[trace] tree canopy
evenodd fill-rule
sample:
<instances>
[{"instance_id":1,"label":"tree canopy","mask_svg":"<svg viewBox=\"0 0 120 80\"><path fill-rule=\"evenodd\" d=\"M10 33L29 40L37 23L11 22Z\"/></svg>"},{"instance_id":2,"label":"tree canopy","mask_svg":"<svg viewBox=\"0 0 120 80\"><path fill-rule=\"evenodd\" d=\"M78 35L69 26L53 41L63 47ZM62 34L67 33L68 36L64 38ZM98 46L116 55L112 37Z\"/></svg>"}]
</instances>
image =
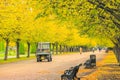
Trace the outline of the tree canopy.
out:
<instances>
[{"instance_id":1,"label":"tree canopy","mask_svg":"<svg viewBox=\"0 0 120 80\"><path fill-rule=\"evenodd\" d=\"M9 39L13 41L17 40L18 38L23 41L30 42L40 42L42 41L57 42L61 44L72 45L90 45L88 46L104 45L108 44L108 46L113 46L112 42L114 43L118 43L117 36L118 38L120 33L119 30L119 24L120 26L119 19L120 0L108 0L110 1L103 0L99 1L99 0L52 0L25 0L1 0L0 3L0 34L1 38L5 39ZM92 40L92 45L91 43Z\"/></svg>"}]
</instances>

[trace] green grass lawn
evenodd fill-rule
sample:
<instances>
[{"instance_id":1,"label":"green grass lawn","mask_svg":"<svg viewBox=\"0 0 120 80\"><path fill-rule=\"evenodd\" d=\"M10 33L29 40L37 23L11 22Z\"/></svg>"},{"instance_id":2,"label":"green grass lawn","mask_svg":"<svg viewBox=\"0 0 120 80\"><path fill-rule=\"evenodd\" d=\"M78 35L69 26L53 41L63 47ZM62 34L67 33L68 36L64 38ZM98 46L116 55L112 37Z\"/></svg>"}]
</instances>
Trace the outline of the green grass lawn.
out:
<instances>
[{"instance_id":1,"label":"green grass lawn","mask_svg":"<svg viewBox=\"0 0 120 80\"><path fill-rule=\"evenodd\" d=\"M8 56L15 56L16 55L15 51L9 51L8 54ZM4 53L6 52L0 52L0 57L4 57Z\"/></svg>"},{"instance_id":2,"label":"green grass lawn","mask_svg":"<svg viewBox=\"0 0 120 80\"><path fill-rule=\"evenodd\" d=\"M17 59L16 57L16 53L13 51L9 51L8 55L8 59L6 60L4 60L4 52L0 52L0 64L2 64L14 62L25 60L28 60L36 58L35 54L30 54L30 56L31 57L27 58L27 53L25 54L20 54L20 58Z\"/></svg>"},{"instance_id":3,"label":"green grass lawn","mask_svg":"<svg viewBox=\"0 0 120 80\"><path fill-rule=\"evenodd\" d=\"M35 58L37 57L35 55L31 55L29 58L25 57L15 58L9 58L6 60L1 59L0 62L0 64L10 63L15 62L26 60L36 59Z\"/></svg>"}]
</instances>

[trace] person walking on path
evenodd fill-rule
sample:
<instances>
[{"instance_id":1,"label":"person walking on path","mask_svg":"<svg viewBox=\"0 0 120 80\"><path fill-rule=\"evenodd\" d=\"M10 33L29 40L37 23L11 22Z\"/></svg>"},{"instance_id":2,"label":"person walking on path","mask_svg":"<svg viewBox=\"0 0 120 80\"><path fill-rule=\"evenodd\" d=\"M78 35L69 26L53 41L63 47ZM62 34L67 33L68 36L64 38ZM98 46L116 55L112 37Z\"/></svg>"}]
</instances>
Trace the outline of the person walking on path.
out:
<instances>
[{"instance_id":1,"label":"person walking on path","mask_svg":"<svg viewBox=\"0 0 120 80\"><path fill-rule=\"evenodd\" d=\"M80 54L82 54L82 47L80 47Z\"/></svg>"}]
</instances>

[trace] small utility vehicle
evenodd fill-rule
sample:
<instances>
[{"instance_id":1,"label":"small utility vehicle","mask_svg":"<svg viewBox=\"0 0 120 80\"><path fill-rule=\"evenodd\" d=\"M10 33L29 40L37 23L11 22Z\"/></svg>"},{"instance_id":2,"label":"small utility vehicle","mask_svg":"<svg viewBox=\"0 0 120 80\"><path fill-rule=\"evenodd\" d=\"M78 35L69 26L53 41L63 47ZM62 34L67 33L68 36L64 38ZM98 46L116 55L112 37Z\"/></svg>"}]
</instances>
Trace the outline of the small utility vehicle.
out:
<instances>
[{"instance_id":1,"label":"small utility vehicle","mask_svg":"<svg viewBox=\"0 0 120 80\"><path fill-rule=\"evenodd\" d=\"M37 48L36 54L37 62L39 62L43 60L47 60L48 62L52 61L52 52L50 50L50 43L48 42L39 42Z\"/></svg>"}]
</instances>

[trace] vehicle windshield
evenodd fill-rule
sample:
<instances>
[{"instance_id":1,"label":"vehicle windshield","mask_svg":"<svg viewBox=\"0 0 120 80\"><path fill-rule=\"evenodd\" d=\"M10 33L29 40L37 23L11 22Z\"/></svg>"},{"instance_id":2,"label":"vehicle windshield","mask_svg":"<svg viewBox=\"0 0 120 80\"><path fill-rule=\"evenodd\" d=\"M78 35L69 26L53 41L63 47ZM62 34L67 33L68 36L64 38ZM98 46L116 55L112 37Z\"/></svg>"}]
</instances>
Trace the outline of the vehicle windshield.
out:
<instances>
[{"instance_id":1,"label":"vehicle windshield","mask_svg":"<svg viewBox=\"0 0 120 80\"><path fill-rule=\"evenodd\" d=\"M50 47L49 43L39 43L38 46L37 52L50 52Z\"/></svg>"},{"instance_id":2,"label":"vehicle windshield","mask_svg":"<svg viewBox=\"0 0 120 80\"><path fill-rule=\"evenodd\" d=\"M49 49L49 45L45 44L43 46L42 44L42 49Z\"/></svg>"}]
</instances>

